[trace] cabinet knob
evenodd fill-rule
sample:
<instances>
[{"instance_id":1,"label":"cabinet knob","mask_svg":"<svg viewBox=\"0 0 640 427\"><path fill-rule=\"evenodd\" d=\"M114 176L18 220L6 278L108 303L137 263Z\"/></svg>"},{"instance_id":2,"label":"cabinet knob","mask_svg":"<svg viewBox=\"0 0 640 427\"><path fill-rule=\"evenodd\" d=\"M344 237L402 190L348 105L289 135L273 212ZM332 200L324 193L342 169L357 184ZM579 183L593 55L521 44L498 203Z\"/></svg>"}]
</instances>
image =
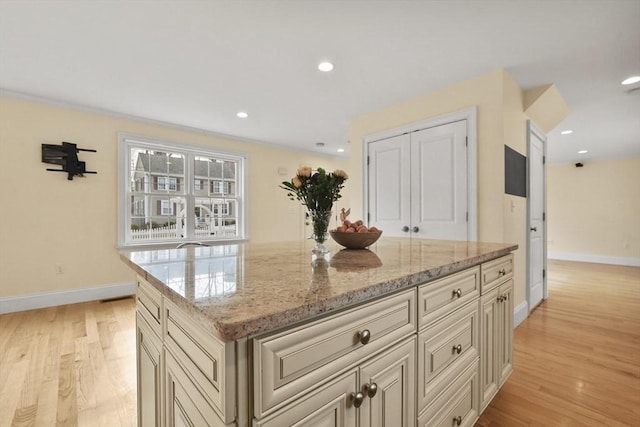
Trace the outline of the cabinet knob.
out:
<instances>
[{"instance_id":1,"label":"cabinet knob","mask_svg":"<svg viewBox=\"0 0 640 427\"><path fill-rule=\"evenodd\" d=\"M365 345L369 343L371 336L370 330L366 329L358 333L357 336L361 344Z\"/></svg>"},{"instance_id":2,"label":"cabinet knob","mask_svg":"<svg viewBox=\"0 0 640 427\"><path fill-rule=\"evenodd\" d=\"M453 296L459 298L462 296L462 290L459 288L455 290L453 290Z\"/></svg>"},{"instance_id":3,"label":"cabinet knob","mask_svg":"<svg viewBox=\"0 0 640 427\"><path fill-rule=\"evenodd\" d=\"M359 392L357 393L352 393L351 396L353 400L353 403L354 407L359 408L362 404L364 400L365 396L363 393Z\"/></svg>"},{"instance_id":4,"label":"cabinet knob","mask_svg":"<svg viewBox=\"0 0 640 427\"><path fill-rule=\"evenodd\" d=\"M376 383L372 383L370 384L365 384L364 386L364 390L367 395L369 398L373 398L376 394L378 389L378 387Z\"/></svg>"},{"instance_id":5,"label":"cabinet knob","mask_svg":"<svg viewBox=\"0 0 640 427\"><path fill-rule=\"evenodd\" d=\"M506 271L504 268L498 271L499 276L503 276L506 275Z\"/></svg>"},{"instance_id":6,"label":"cabinet knob","mask_svg":"<svg viewBox=\"0 0 640 427\"><path fill-rule=\"evenodd\" d=\"M462 350L462 348L461 344L459 344L453 347L453 352L458 353L456 354L461 354Z\"/></svg>"},{"instance_id":7,"label":"cabinet knob","mask_svg":"<svg viewBox=\"0 0 640 427\"><path fill-rule=\"evenodd\" d=\"M460 416L458 416L453 418L453 421L455 425L460 426L462 423L462 417Z\"/></svg>"},{"instance_id":8,"label":"cabinet knob","mask_svg":"<svg viewBox=\"0 0 640 427\"><path fill-rule=\"evenodd\" d=\"M419 228L418 226L414 226L412 229L413 232L415 233L419 232Z\"/></svg>"},{"instance_id":9,"label":"cabinet knob","mask_svg":"<svg viewBox=\"0 0 640 427\"><path fill-rule=\"evenodd\" d=\"M405 225L405 226L402 227L401 231L406 232L410 231L409 230L409 227Z\"/></svg>"},{"instance_id":10,"label":"cabinet knob","mask_svg":"<svg viewBox=\"0 0 640 427\"><path fill-rule=\"evenodd\" d=\"M504 301L504 297L503 296L499 296L497 299L497 301L501 303L502 302Z\"/></svg>"},{"instance_id":11,"label":"cabinet knob","mask_svg":"<svg viewBox=\"0 0 640 427\"><path fill-rule=\"evenodd\" d=\"M537 227L532 227L531 226L530 231L537 232Z\"/></svg>"}]
</instances>

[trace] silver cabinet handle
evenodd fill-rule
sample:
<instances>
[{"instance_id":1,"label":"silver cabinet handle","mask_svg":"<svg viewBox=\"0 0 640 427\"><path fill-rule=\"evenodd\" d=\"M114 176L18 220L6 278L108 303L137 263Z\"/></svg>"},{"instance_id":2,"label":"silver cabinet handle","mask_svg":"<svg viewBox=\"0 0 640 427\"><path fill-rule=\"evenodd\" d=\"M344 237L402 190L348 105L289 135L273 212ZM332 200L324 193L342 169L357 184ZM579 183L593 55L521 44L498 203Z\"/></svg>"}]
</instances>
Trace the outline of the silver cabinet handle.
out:
<instances>
[{"instance_id":1,"label":"silver cabinet handle","mask_svg":"<svg viewBox=\"0 0 640 427\"><path fill-rule=\"evenodd\" d=\"M531 226L530 231L537 232L537 227L532 227Z\"/></svg>"},{"instance_id":2,"label":"silver cabinet handle","mask_svg":"<svg viewBox=\"0 0 640 427\"><path fill-rule=\"evenodd\" d=\"M359 392L357 393L352 393L351 396L353 400L353 403L354 407L359 408L362 404L364 400L365 396L363 393Z\"/></svg>"},{"instance_id":3,"label":"silver cabinet handle","mask_svg":"<svg viewBox=\"0 0 640 427\"><path fill-rule=\"evenodd\" d=\"M462 348L461 344L459 344L453 347L453 352L458 353L456 354L461 354L462 350Z\"/></svg>"},{"instance_id":4,"label":"silver cabinet handle","mask_svg":"<svg viewBox=\"0 0 640 427\"><path fill-rule=\"evenodd\" d=\"M366 329L361 332L358 332L357 337L361 344L365 345L369 343L371 336L370 330Z\"/></svg>"},{"instance_id":5,"label":"silver cabinet handle","mask_svg":"<svg viewBox=\"0 0 640 427\"><path fill-rule=\"evenodd\" d=\"M378 389L378 387L376 383L372 383L370 384L365 384L364 386L364 390L367 395L369 398L373 398L376 394Z\"/></svg>"},{"instance_id":6,"label":"silver cabinet handle","mask_svg":"<svg viewBox=\"0 0 640 427\"><path fill-rule=\"evenodd\" d=\"M419 232L419 228L418 226L414 226L412 229L412 231L416 233Z\"/></svg>"},{"instance_id":7,"label":"silver cabinet handle","mask_svg":"<svg viewBox=\"0 0 640 427\"><path fill-rule=\"evenodd\" d=\"M503 276L506 275L506 269L502 268L504 269L499 270L498 273L499 276Z\"/></svg>"},{"instance_id":8,"label":"silver cabinet handle","mask_svg":"<svg viewBox=\"0 0 640 427\"><path fill-rule=\"evenodd\" d=\"M453 290L453 296L459 298L462 296L462 290L459 288L455 290Z\"/></svg>"},{"instance_id":9,"label":"silver cabinet handle","mask_svg":"<svg viewBox=\"0 0 640 427\"><path fill-rule=\"evenodd\" d=\"M410 231L409 230L409 227L405 225L405 226L402 227L401 231L406 232Z\"/></svg>"}]
</instances>

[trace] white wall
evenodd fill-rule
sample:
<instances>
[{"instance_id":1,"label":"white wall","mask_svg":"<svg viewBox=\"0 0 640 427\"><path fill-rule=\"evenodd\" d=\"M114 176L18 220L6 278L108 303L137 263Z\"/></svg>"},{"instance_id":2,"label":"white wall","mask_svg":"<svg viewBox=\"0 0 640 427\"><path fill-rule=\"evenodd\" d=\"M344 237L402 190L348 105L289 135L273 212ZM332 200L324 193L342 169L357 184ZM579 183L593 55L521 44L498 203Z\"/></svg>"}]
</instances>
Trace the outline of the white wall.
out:
<instances>
[{"instance_id":1,"label":"white wall","mask_svg":"<svg viewBox=\"0 0 640 427\"><path fill-rule=\"evenodd\" d=\"M640 157L601 161L586 161L583 168L576 168L573 163L547 165L548 192L548 252L550 258L632 265L640 265Z\"/></svg>"},{"instance_id":2,"label":"white wall","mask_svg":"<svg viewBox=\"0 0 640 427\"><path fill-rule=\"evenodd\" d=\"M214 147L229 151L238 150L249 154L248 184L249 228L252 243L302 239L302 220L304 212L299 203L290 201L278 186L281 181L290 179L300 165L347 170L346 162L332 158L232 140L170 127L6 97L0 99L0 148L3 160L0 169L0 298L71 291L133 282L133 272L120 261L117 249L117 132L125 132L195 145ZM66 174L47 172L48 165L41 162L41 143L59 144L63 141L73 142L82 148L96 149L98 153L80 153L80 159L86 161L88 169L99 173L68 181ZM287 168L288 176L278 175L278 167ZM56 275L55 264L61 265L65 273Z\"/></svg>"}]
</instances>

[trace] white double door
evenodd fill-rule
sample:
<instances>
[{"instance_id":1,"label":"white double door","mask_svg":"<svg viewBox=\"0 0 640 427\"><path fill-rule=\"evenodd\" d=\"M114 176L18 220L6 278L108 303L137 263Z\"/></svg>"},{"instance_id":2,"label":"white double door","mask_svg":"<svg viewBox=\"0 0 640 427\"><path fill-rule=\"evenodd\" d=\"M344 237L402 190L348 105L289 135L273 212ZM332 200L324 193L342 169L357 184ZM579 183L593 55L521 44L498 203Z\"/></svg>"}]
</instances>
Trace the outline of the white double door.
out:
<instances>
[{"instance_id":1,"label":"white double door","mask_svg":"<svg viewBox=\"0 0 640 427\"><path fill-rule=\"evenodd\" d=\"M409 236L438 239L469 240L468 220L467 137L467 123L465 119L457 122L441 125L368 143L368 197L369 223L383 230L386 236Z\"/></svg>"}]
</instances>

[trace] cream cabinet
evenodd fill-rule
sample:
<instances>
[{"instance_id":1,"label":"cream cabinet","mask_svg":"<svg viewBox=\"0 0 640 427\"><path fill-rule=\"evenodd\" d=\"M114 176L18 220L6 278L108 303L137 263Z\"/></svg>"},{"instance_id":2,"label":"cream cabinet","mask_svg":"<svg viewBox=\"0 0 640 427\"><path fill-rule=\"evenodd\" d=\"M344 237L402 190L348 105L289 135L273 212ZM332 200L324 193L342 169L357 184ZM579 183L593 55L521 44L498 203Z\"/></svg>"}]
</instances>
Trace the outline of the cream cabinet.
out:
<instances>
[{"instance_id":1,"label":"cream cabinet","mask_svg":"<svg viewBox=\"0 0 640 427\"><path fill-rule=\"evenodd\" d=\"M481 306L481 346L480 383L481 409L483 411L507 379L513 368L513 257L510 255L482 265L482 294L480 302Z\"/></svg>"},{"instance_id":2,"label":"cream cabinet","mask_svg":"<svg viewBox=\"0 0 640 427\"><path fill-rule=\"evenodd\" d=\"M310 388L298 399L263 419L255 420L254 425L258 427L307 426L348 427L406 427L413 426L415 417L414 400L415 338L410 338L351 369L325 384Z\"/></svg>"},{"instance_id":3,"label":"cream cabinet","mask_svg":"<svg viewBox=\"0 0 640 427\"><path fill-rule=\"evenodd\" d=\"M513 287L513 256L506 256L362 304L310 319L297 324L232 341L221 340L204 327L191 312L192 308L164 295L142 278L138 278L137 303L137 346L138 426L280 427L284 426L395 427L426 426L471 426L512 371Z\"/></svg>"}]
</instances>

